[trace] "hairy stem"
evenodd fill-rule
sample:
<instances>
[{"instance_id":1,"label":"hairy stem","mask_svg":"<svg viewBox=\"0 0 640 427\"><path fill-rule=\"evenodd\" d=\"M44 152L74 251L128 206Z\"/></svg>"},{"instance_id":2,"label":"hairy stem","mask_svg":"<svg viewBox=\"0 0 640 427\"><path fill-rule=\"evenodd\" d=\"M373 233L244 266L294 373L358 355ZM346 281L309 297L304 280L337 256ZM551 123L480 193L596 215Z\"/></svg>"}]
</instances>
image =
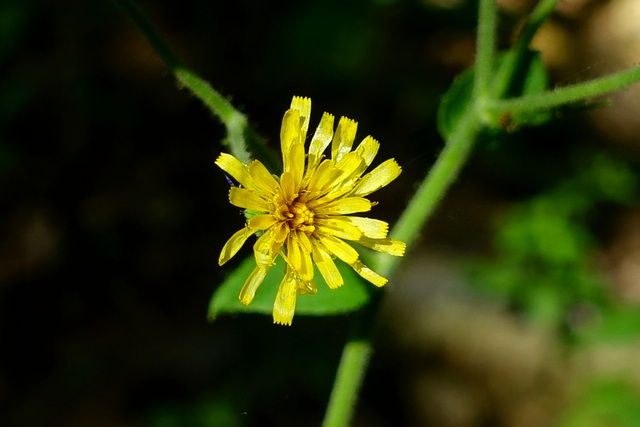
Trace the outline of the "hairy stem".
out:
<instances>
[{"instance_id":1,"label":"hairy stem","mask_svg":"<svg viewBox=\"0 0 640 427\"><path fill-rule=\"evenodd\" d=\"M513 77L526 56L530 42L544 21L553 11L559 0L541 0L536 6L524 27L516 45L512 47L504 62L498 71L492 86L492 91L493 99L499 99L505 97L513 81Z\"/></svg>"},{"instance_id":2,"label":"hairy stem","mask_svg":"<svg viewBox=\"0 0 640 427\"><path fill-rule=\"evenodd\" d=\"M510 114L528 112L545 109L550 109L565 105L590 99L610 93L624 88L640 81L640 67L634 67L634 68L579 84L555 89L551 91L521 97L512 99L498 100L491 101L486 107L487 111L498 116L505 114Z\"/></svg>"},{"instance_id":3,"label":"hairy stem","mask_svg":"<svg viewBox=\"0 0 640 427\"><path fill-rule=\"evenodd\" d=\"M474 85L474 89L476 98L483 98L488 97L489 85L493 72L495 59L496 39L496 9L495 0L480 0L479 11L479 17L476 47L477 51L476 58L476 69Z\"/></svg>"},{"instance_id":4,"label":"hairy stem","mask_svg":"<svg viewBox=\"0 0 640 427\"><path fill-rule=\"evenodd\" d=\"M430 217L447 191L458 176L460 171L468 159L474 143L483 128L477 113L477 108L475 104L463 117L445 145L441 153L425 179L418 188L415 194L391 231L390 236L405 242L408 249L415 243L423 226ZM381 274L388 277L392 275L401 259L378 253L375 268Z\"/></svg>"},{"instance_id":5,"label":"hairy stem","mask_svg":"<svg viewBox=\"0 0 640 427\"><path fill-rule=\"evenodd\" d=\"M185 66L138 7L133 0L113 0L123 13L128 16L144 35L154 50L160 57L174 75L180 85L188 89L192 94L203 102L209 109L225 126L227 133L227 140L231 153L244 163L248 163L251 157L248 150L245 136L248 132L248 123L245 115L234 108L232 104L211 86L208 82L201 78L194 72Z\"/></svg>"},{"instance_id":6,"label":"hairy stem","mask_svg":"<svg viewBox=\"0 0 640 427\"><path fill-rule=\"evenodd\" d=\"M346 427L350 424L357 401L357 397L361 388L372 353L372 343L371 338L372 326L380 301L380 293L376 293L368 305L355 314L349 339L343 349L335 380L323 422L321 427Z\"/></svg>"}]
</instances>

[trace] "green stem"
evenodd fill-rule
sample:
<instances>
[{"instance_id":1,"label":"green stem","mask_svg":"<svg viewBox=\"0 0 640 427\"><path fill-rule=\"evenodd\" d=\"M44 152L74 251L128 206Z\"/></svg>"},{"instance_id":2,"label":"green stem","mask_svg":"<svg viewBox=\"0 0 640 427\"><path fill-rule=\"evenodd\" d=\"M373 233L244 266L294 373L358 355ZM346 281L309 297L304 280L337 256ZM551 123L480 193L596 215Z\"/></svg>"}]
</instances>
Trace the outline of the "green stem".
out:
<instances>
[{"instance_id":1,"label":"green stem","mask_svg":"<svg viewBox=\"0 0 640 427\"><path fill-rule=\"evenodd\" d=\"M599 96L622 89L630 85L640 81L640 67L634 68L583 83L557 89L537 94L529 95L512 99L498 100L490 101L485 107L487 111L496 116L501 116L504 114L512 114L530 112L545 109L552 109L560 106L585 100Z\"/></svg>"},{"instance_id":2,"label":"green stem","mask_svg":"<svg viewBox=\"0 0 640 427\"><path fill-rule=\"evenodd\" d=\"M474 105L461 119L434 165L401 216L390 235L405 242L409 248L415 242L418 234L448 189L455 180L470 154L474 143L483 128L476 112L478 108ZM322 427L344 427L349 425L356 401L372 351L372 346L370 338L371 328L380 299L380 294L374 294L370 303L360 312L356 314L355 325L344 348ZM398 266L400 258L379 254L372 264L376 271L385 276L390 277Z\"/></svg>"},{"instance_id":3,"label":"green stem","mask_svg":"<svg viewBox=\"0 0 640 427\"><path fill-rule=\"evenodd\" d=\"M479 17L477 37L477 42L476 69L474 85L475 94L476 98L486 98L489 94L489 85L493 72L495 56L496 42L496 13L495 0L480 0L479 11Z\"/></svg>"},{"instance_id":4,"label":"green stem","mask_svg":"<svg viewBox=\"0 0 640 427\"><path fill-rule=\"evenodd\" d=\"M541 0L536 6L529 17L516 44L507 55L503 64L498 71L492 89L493 99L499 99L505 97L513 81L513 78L516 74L518 67L522 65L530 43L536 33L542 24L553 11L559 0Z\"/></svg>"},{"instance_id":5,"label":"green stem","mask_svg":"<svg viewBox=\"0 0 640 427\"><path fill-rule=\"evenodd\" d=\"M472 150L473 145L483 128L477 113L477 108L474 104L462 118L446 143L442 152L424 180L418 188L414 196L400 217L390 234L391 237L405 242L408 249L415 243L423 226L430 217L451 185L456 179L461 169L466 162ZM378 253L375 268L381 274L388 277L392 275L401 259Z\"/></svg>"},{"instance_id":6,"label":"green stem","mask_svg":"<svg viewBox=\"0 0 640 427\"><path fill-rule=\"evenodd\" d=\"M339 427L348 426L353 414L356 398L365 374L365 368L368 364L372 350L371 342L367 339L360 340L351 340L347 342L344 348L336 376L336 379L322 427Z\"/></svg>"},{"instance_id":7,"label":"green stem","mask_svg":"<svg viewBox=\"0 0 640 427\"><path fill-rule=\"evenodd\" d=\"M475 103L460 120L440 155L389 235L405 242L408 248L414 244L418 234L448 189L455 180L470 154L474 143L482 129L482 124L478 116L479 104ZM373 321L380 301L380 294L374 294L370 303L358 313L348 341L344 347L322 427L345 427L349 425L372 352L371 334ZM474 93L486 96L495 56L495 22L496 16L494 0L480 0L480 20L478 32L478 71L474 84ZM390 277L398 266L400 258L379 253L372 264L376 271L385 276Z\"/></svg>"},{"instance_id":8,"label":"green stem","mask_svg":"<svg viewBox=\"0 0 640 427\"><path fill-rule=\"evenodd\" d=\"M186 87L190 92L204 103L209 109L225 126L227 133L227 140L231 153L244 163L248 163L251 158L247 146L246 136L249 130L246 116L234 108L232 104L218 92L207 82L183 64L138 7L133 0L113 0L123 13L128 16L144 35L154 50L164 62L177 79L180 85Z\"/></svg>"},{"instance_id":9,"label":"green stem","mask_svg":"<svg viewBox=\"0 0 640 427\"><path fill-rule=\"evenodd\" d=\"M196 73L187 68L182 66L172 67L172 71L179 83L185 87L205 104L214 115L218 117L225 127L227 132L227 136L226 140L229 146L231 153L243 163L248 164L251 159L246 143L245 136L248 126L248 122L245 115L234 109L234 107L206 81L198 76Z\"/></svg>"},{"instance_id":10,"label":"green stem","mask_svg":"<svg viewBox=\"0 0 640 427\"><path fill-rule=\"evenodd\" d=\"M349 425L352 418L358 396L372 352L371 332L373 323L380 301L380 292L372 296L370 303L355 315L349 339L343 349L335 380L323 422L321 427L345 427Z\"/></svg>"}]
</instances>

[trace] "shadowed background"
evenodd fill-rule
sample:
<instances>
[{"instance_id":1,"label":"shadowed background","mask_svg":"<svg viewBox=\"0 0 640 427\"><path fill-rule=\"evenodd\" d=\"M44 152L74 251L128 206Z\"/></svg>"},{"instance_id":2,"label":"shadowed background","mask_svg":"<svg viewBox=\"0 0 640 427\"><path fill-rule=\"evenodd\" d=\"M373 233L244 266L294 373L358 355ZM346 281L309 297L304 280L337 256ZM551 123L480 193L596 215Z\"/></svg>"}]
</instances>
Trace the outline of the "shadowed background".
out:
<instances>
[{"instance_id":1,"label":"shadowed background","mask_svg":"<svg viewBox=\"0 0 640 427\"><path fill-rule=\"evenodd\" d=\"M295 317L292 328L272 326L270 316L224 316L212 323L206 322L207 299L237 261L218 267L218 253L227 238L243 224L243 216L227 202L228 181L212 162L223 148L224 129L194 97L179 87L136 28L111 2L4 0L0 7L0 426L315 426L320 424L351 316L324 318ZM568 425L598 425L599 413L585 421L573 412L599 405L632 424L640 419L640 373L635 365L640 317L631 314L620 321L625 341L573 350L584 325L599 319L604 306L634 310L640 299L640 218L634 189L640 136L638 88L608 98L615 106L595 111L563 111L558 122L482 142L390 287L380 321L375 354L356 413L355 426L527 426L562 420ZM312 97L312 129L324 110L359 121L358 141L370 133L382 143L378 159L395 157L404 169L399 179L376 194L375 216L393 223L443 146L434 122L439 99L457 74L473 63L476 2L466 0L269 2L140 2L141 6L181 58L250 117L251 124L277 150L280 122L293 94ZM638 60L640 8L633 0L566 0L534 41L550 68L552 83L565 85L629 67ZM534 1L502 0L501 45L508 45ZM566 215L556 209L566 199Z\"/></svg>"}]
</instances>

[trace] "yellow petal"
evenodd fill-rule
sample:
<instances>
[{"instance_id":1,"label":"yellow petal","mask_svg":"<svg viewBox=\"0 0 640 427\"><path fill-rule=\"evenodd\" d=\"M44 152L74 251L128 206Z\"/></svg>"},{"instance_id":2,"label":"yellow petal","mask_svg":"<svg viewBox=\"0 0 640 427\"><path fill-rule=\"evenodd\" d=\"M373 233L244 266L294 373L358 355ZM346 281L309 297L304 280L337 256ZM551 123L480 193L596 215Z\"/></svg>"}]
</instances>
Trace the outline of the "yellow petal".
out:
<instances>
[{"instance_id":1,"label":"yellow petal","mask_svg":"<svg viewBox=\"0 0 640 427\"><path fill-rule=\"evenodd\" d=\"M395 239L390 238L378 239L374 239L363 237L356 242L370 248L376 251L396 256L403 256L407 245L403 242Z\"/></svg>"},{"instance_id":2,"label":"yellow petal","mask_svg":"<svg viewBox=\"0 0 640 427\"><path fill-rule=\"evenodd\" d=\"M334 220L347 222L361 230L363 236L375 239L383 239L387 236L388 230L388 223L380 220L369 218L353 216L343 216L337 217Z\"/></svg>"},{"instance_id":3,"label":"yellow petal","mask_svg":"<svg viewBox=\"0 0 640 427\"><path fill-rule=\"evenodd\" d=\"M265 200L252 191L242 188L232 187L229 192L229 199L230 203L241 208L265 212L269 211L269 206L266 200Z\"/></svg>"},{"instance_id":4,"label":"yellow petal","mask_svg":"<svg viewBox=\"0 0 640 427\"><path fill-rule=\"evenodd\" d=\"M308 154L308 163L307 170L312 172L315 167L319 164L322 157L322 154L330 143L333 137L333 132L334 116L325 112L322 117L320 122L315 132L310 144Z\"/></svg>"},{"instance_id":5,"label":"yellow petal","mask_svg":"<svg viewBox=\"0 0 640 427\"><path fill-rule=\"evenodd\" d=\"M293 201L298 195L296 192L296 187L294 178L291 172L284 172L280 178L280 183L283 193L283 197L288 203L292 203Z\"/></svg>"},{"instance_id":6,"label":"yellow petal","mask_svg":"<svg viewBox=\"0 0 640 427\"><path fill-rule=\"evenodd\" d=\"M377 167L372 171L364 176L356 186L351 194L354 196L365 196L387 185L400 175L401 171L401 168L394 159L389 159Z\"/></svg>"},{"instance_id":7,"label":"yellow petal","mask_svg":"<svg viewBox=\"0 0 640 427\"><path fill-rule=\"evenodd\" d=\"M335 167L335 162L331 160L327 159L320 164L312 176L306 189L312 193L319 192L325 188L328 187L339 179L343 173L343 171Z\"/></svg>"},{"instance_id":8,"label":"yellow petal","mask_svg":"<svg viewBox=\"0 0 640 427\"><path fill-rule=\"evenodd\" d=\"M318 238L323 246L331 253L338 257L343 261L350 265L354 263L359 258L359 254L355 249L345 242L335 237L327 235L319 235Z\"/></svg>"},{"instance_id":9,"label":"yellow petal","mask_svg":"<svg viewBox=\"0 0 640 427\"><path fill-rule=\"evenodd\" d=\"M285 172L289 171L292 175L296 193L298 190L303 177L304 171L305 154L304 147L302 143L297 143L292 145L289 156L289 167Z\"/></svg>"},{"instance_id":10,"label":"yellow petal","mask_svg":"<svg viewBox=\"0 0 640 427\"><path fill-rule=\"evenodd\" d=\"M236 254L246 241L253 233L246 227L233 234L231 238L226 242L223 248L219 257L219 265L223 265Z\"/></svg>"},{"instance_id":11,"label":"yellow petal","mask_svg":"<svg viewBox=\"0 0 640 427\"><path fill-rule=\"evenodd\" d=\"M239 295L239 298L242 304L246 305L250 304L254 297L256 291L259 286L263 281L269 268L270 267L265 267L257 266L252 272L247 279L244 284Z\"/></svg>"},{"instance_id":12,"label":"yellow petal","mask_svg":"<svg viewBox=\"0 0 640 427\"><path fill-rule=\"evenodd\" d=\"M318 227L318 231L322 233L332 235L341 239L354 240L359 240L363 235L362 231L357 226L353 225L347 221L340 219L343 218L338 216L325 219L317 219L316 222Z\"/></svg>"},{"instance_id":13,"label":"yellow petal","mask_svg":"<svg viewBox=\"0 0 640 427\"><path fill-rule=\"evenodd\" d=\"M313 246L309 238L306 233L301 231L297 231L296 233L296 237L303 251L308 252L306 253L311 253L313 249Z\"/></svg>"},{"instance_id":14,"label":"yellow petal","mask_svg":"<svg viewBox=\"0 0 640 427\"><path fill-rule=\"evenodd\" d=\"M308 282L312 280L314 275L314 271L313 264L310 252L301 251L301 267L298 271L300 277L303 281Z\"/></svg>"},{"instance_id":15,"label":"yellow petal","mask_svg":"<svg viewBox=\"0 0 640 427\"><path fill-rule=\"evenodd\" d=\"M249 168L249 172L250 176L253 180L261 189L270 194L275 195L278 187L278 181L274 177L260 161L255 160L250 163Z\"/></svg>"},{"instance_id":16,"label":"yellow petal","mask_svg":"<svg viewBox=\"0 0 640 427\"><path fill-rule=\"evenodd\" d=\"M248 222L250 230L265 230L275 224L278 220L272 215L268 214L262 215L256 215L250 218Z\"/></svg>"},{"instance_id":17,"label":"yellow petal","mask_svg":"<svg viewBox=\"0 0 640 427\"><path fill-rule=\"evenodd\" d=\"M298 272L302 269L302 252L299 246L296 242L296 238L289 238L286 243L287 255L287 260L289 264L292 269Z\"/></svg>"},{"instance_id":18,"label":"yellow petal","mask_svg":"<svg viewBox=\"0 0 640 427\"><path fill-rule=\"evenodd\" d=\"M256 186L253 182L249 174L245 165L232 155L225 153L221 153L214 163L227 173L243 186L252 189L256 189Z\"/></svg>"},{"instance_id":19,"label":"yellow petal","mask_svg":"<svg viewBox=\"0 0 640 427\"><path fill-rule=\"evenodd\" d=\"M271 266L276 256L282 245L282 244L276 241L275 237L275 233L273 229L267 229L257 240L253 247L255 260L258 266Z\"/></svg>"},{"instance_id":20,"label":"yellow petal","mask_svg":"<svg viewBox=\"0 0 640 427\"><path fill-rule=\"evenodd\" d=\"M285 112L283 119L280 136L281 140L281 149L283 157L283 161L284 171L288 171L289 163L289 155L292 144L299 142L300 126L300 112L296 110L290 109Z\"/></svg>"},{"instance_id":21,"label":"yellow petal","mask_svg":"<svg viewBox=\"0 0 640 427\"><path fill-rule=\"evenodd\" d=\"M287 222L284 221L274 227L274 229L275 241L281 244L284 242L288 235L290 231L289 227L287 223Z\"/></svg>"},{"instance_id":22,"label":"yellow petal","mask_svg":"<svg viewBox=\"0 0 640 427\"><path fill-rule=\"evenodd\" d=\"M314 209L316 214L331 215L342 215L369 211L373 205L372 202L367 199L360 197L347 197L349 198L339 199L316 207L314 203L308 203L307 205L310 209ZM318 204L326 202L320 198L317 202Z\"/></svg>"},{"instance_id":23,"label":"yellow petal","mask_svg":"<svg viewBox=\"0 0 640 427\"><path fill-rule=\"evenodd\" d=\"M291 325L295 310L297 290L297 279L294 271L287 267L287 272L279 286L274 304L273 313L273 319L275 324Z\"/></svg>"},{"instance_id":24,"label":"yellow petal","mask_svg":"<svg viewBox=\"0 0 640 427\"><path fill-rule=\"evenodd\" d=\"M296 236L291 236L287 242L287 255L286 259L289 265L299 276L304 281L309 281L313 279L314 271L310 252L304 251L301 247Z\"/></svg>"},{"instance_id":25,"label":"yellow petal","mask_svg":"<svg viewBox=\"0 0 640 427\"><path fill-rule=\"evenodd\" d=\"M317 286L315 280L306 281L302 280L299 280L297 284L297 291L298 295L315 294L317 293Z\"/></svg>"},{"instance_id":26,"label":"yellow petal","mask_svg":"<svg viewBox=\"0 0 640 427\"><path fill-rule=\"evenodd\" d=\"M355 175L356 173L359 177L366 168L366 164L360 155L356 152L349 152L336 164L336 168L337 168L343 171L343 177L342 181L347 181Z\"/></svg>"},{"instance_id":27,"label":"yellow petal","mask_svg":"<svg viewBox=\"0 0 640 427\"><path fill-rule=\"evenodd\" d=\"M355 151L363 158L367 166L370 166L374 159L377 154L380 145L379 142L370 136L367 136L358 146Z\"/></svg>"},{"instance_id":28,"label":"yellow petal","mask_svg":"<svg viewBox=\"0 0 640 427\"><path fill-rule=\"evenodd\" d=\"M337 268L331 256L323 248L318 245L314 245L313 256L313 261L316 265L320 273L329 287L331 289L335 289L343 285L344 281L340 272Z\"/></svg>"},{"instance_id":29,"label":"yellow petal","mask_svg":"<svg viewBox=\"0 0 640 427\"><path fill-rule=\"evenodd\" d=\"M300 142L304 144L304 143L309 125L309 121L311 108L311 101L309 97L304 97L294 96L291 103L290 109L299 111L300 123Z\"/></svg>"},{"instance_id":30,"label":"yellow petal","mask_svg":"<svg viewBox=\"0 0 640 427\"><path fill-rule=\"evenodd\" d=\"M345 180L340 179L330 188L327 189L329 190L323 197L327 200L333 200L342 198L346 195L351 193L354 187L358 180L358 176L353 176L349 179ZM323 194L324 192L319 193Z\"/></svg>"},{"instance_id":31,"label":"yellow petal","mask_svg":"<svg viewBox=\"0 0 640 427\"><path fill-rule=\"evenodd\" d=\"M326 186L330 191L325 195L331 199L337 199L351 192L360 177L367 167L364 161L357 152L349 152L336 165L336 169L342 170L342 174Z\"/></svg>"},{"instance_id":32,"label":"yellow petal","mask_svg":"<svg viewBox=\"0 0 640 427\"><path fill-rule=\"evenodd\" d=\"M333 139L331 151L333 160L337 162L350 151L354 141L357 129L357 122L346 117L341 117L339 122Z\"/></svg>"},{"instance_id":33,"label":"yellow petal","mask_svg":"<svg viewBox=\"0 0 640 427\"><path fill-rule=\"evenodd\" d=\"M350 266L362 277L366 280L378 287L385 285L388 281L387 279L372 270L365 265L359 260L358 260Z\"/></svg>"}]
</instances>

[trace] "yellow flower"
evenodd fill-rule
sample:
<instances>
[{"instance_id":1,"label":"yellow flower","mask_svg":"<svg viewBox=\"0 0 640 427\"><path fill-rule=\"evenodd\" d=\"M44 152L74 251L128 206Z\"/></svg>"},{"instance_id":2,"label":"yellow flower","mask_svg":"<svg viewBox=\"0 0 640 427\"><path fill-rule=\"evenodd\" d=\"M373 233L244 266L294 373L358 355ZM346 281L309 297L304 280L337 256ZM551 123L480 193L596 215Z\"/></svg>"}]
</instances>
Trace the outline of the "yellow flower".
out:
<instances>
[{"instance_id":1,"label":"yellow flower","mask_svg":"<svg viewBox=\"0 0 640 427\"><path fill-rule=\"evenodd\" d=\"M297 294L315 293L317 289L314 280L314 264L330 288L334 289L343 285L343 279L334 262L334 256L352 267L360 276L379 287L386 283L387 279L376 273L362 263L356 250L343 240L352 241L377 251L399 256L404 255L405 243L387 237L388 223L379 220L349 215L368 211L376 204L364 197L392 182L402 171L394 159L387 160L363 176L377 154L379 143L369 135L352 151L358 123L345 117L341 118L334 134L334 116L325 112L312 138L306 156L304 146L309 125L311 102L310 98L294 97L289 110L284 114L280 136L283 159L283 172L279 177L272 175L260 161L254 160L247 166L231 155L222 152L215 163L235 179L241 186L231 188L229 194L230 203L244 209L248 219L244 227L233 235L223 247L219 260L221 266L234 256L252 234L259 236L253 247L256 266L245 282L239 296L241 302L248 306L277 256L281 256L286 262L286 272L277 292L273 312L274 323L290 325L294 314ZM325 159L323 153L331 142L331 158Z\"/></svg>"}]
</instances>

